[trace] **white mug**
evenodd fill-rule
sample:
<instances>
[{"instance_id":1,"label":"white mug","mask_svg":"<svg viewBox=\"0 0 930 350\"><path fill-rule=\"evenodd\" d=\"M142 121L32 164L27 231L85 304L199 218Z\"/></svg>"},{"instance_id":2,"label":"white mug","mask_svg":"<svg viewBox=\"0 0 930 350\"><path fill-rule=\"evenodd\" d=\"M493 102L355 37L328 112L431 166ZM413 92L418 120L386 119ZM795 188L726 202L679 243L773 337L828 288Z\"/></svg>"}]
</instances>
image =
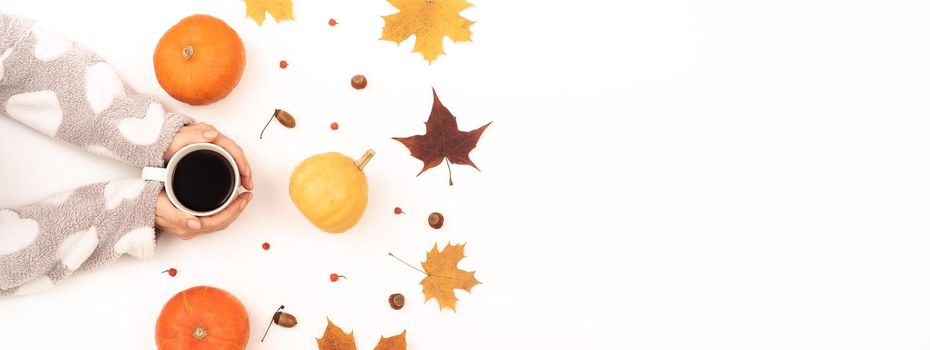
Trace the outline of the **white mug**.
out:
<instances>
[{"instance_id":1,"label":"white mug","mask_svg":"<svg viewBox=\"0 0 930 350\"><path fill-rule=\"evenodd\" d=\"M142 173L142 179L163 182L167 196L172 204L180 210L195 216L207 216L215 214L221 211L230 205L238 195L240 184L240 176L237 164L232 156L223 148L211 143L196 143L185 146L173 155L164 168L154 167L144 167ZM197 211L187 208L177 199L172 182L174 176L174 172L179 161L189 154L200 150L207 150L215 152L221 155L228 161L232 168L234 173L234 182L233 191L225 201L218 208L205 212Z\"/></svg>"}]
</instances>

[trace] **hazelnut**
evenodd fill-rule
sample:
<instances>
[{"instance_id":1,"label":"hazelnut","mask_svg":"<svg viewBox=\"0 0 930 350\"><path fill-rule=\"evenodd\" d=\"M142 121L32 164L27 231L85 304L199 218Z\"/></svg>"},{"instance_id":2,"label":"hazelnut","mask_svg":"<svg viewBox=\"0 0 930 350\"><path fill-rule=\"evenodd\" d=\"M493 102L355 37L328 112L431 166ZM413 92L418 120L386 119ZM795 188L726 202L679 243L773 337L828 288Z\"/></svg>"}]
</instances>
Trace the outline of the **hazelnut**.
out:
<instances>
[{"instance_id":1,"label":"hazelnut","mask_svg":"<svg viewBox=\"0 0 930 350\"><path fill-rule=\"evenodd\" d=\"M438 229L442 227L444 223L444 217L441 213L436 212L432 213L428 216L428 222L429 226L435 229Z\"/></svg>"},{"instance_id":2,"label":"hazelnut","mask_svg":"<svg viewBox=\"0 0 930 350\"><path fill-rule=\"evenodd\" d=\"M356 75L351 78L351 86L356 89L360 90L365 88L367 85L367 80L365 76L361 75Z\"/></svg>"},{"instance_id":3,"label":"hazelnut","mask_svg":"<svg viewBox=\"0 0 930 350\"><path fill-rule=\"evenodd\" d=\"M395 310L398 310L404 307L405 303L405 298L402 294L396 293L389 296L389 303L391 307Z\"/></svg>"}]
</instances>

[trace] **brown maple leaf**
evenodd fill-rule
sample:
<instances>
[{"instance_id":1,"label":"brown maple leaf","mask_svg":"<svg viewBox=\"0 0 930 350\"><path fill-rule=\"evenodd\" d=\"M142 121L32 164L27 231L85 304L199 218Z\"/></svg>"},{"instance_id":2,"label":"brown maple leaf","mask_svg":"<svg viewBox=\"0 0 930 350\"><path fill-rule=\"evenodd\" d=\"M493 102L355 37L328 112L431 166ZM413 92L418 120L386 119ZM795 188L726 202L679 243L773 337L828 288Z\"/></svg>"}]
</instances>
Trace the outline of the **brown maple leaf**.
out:
<instances>
[{"instance_id":1,"label":"brown maple leaf","mask_svg":"<svg viewBox=\"0 0 930 350\"><path fill-rule=\"evenodd\" d=\"M448 242L446 247L440 252L436 243L433 248L427 255L426 261L421 264L427 276L420 283L423 287L423 291L426 301L433 297L438 301L440 309L449 308L454 311L458 299L454 295L453 289L462 289L470 293L472 287L480 283L475 277L475 271L465 271L458 269L457 265L460 260L465 257L464 252L465 245L452 245Z\"/></svg>"},{"instance_id":2,"label":"brown maple leaf","mask_svg":"<svg viewBox=\"0 0 930 350\"><path fill-rule=\"evenodd\" d=\"M412 156L423 161L424 165L418 176L427 170L438 165L445 159L449 170L449 186L453 185L449 162L464 165L469 165L481 171L469 157L470 151L474 149L482 134L491 122L477 129L465 132L459 130L456 117L441 103L434 89L432 110L426 123L426 134L394 139L404 144L410 151Z\"/></svg>"},{"instance_id":3,"label":"brown maple leaf","mask_svg":"<svg viewBox=\"0 0 930 350\"><path fill-rule=\"evenodd\" d=\"M316 338L319 350L357 350L354 337L354 332L348 334L342 329L334 324L327 318L328 325L324 331L322 338ZM373 350L406 350L406 342L405 337L406 331L401 332L403 333L387 338L381 337L381 339Z\"/></svg>"}]
</instances>

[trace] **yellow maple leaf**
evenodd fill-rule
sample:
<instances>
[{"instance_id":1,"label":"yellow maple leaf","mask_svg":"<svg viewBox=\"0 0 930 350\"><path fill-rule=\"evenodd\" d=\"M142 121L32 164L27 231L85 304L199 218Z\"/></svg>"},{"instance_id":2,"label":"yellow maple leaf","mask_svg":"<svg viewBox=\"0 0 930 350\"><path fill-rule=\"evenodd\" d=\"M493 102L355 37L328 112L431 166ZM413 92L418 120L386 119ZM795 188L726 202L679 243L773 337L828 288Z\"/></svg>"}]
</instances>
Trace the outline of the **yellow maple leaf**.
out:
<instances>
[{"instance_id":1,"label":"yellow maple leaf","mask_svg":"<svg viewBox=\"0 0 930 350\"><path fill-rule=\"evenodd\" d=\"M423 292L427 302L431 298L435 298L438 302L441 309L448 308L454 311L457 299L454 294L453 289L461 289L470 292L472 287L480 283L475 277L475 271L465 271L458 269L457 264L464 256L464 244L458 245L447 244L441 253L438 249L438 245L434 244L433 249L427 253L427 259L422 264L424 271L427 275L420 283L423 287Z\"/></svg>"},{"instance_id":2,"label":"yellow maple leaf","mask_svg":"<svg viewBox=\"0 0 930 350\"><path fill-rule=\"evenodd\" d=\"M400 12L383 17L385 23L381 39L396 42L398 45L412 35L416 35L413 51L421 53L425 59L430 63L443 53L443 37L447 36L454 42L471 41L470 27L474 22L459 15L460 12L472 6L467 0L386 0Z\"/></svg>"},{"instance_id":3,"label":"yellow maple leaf","mask_svg":"<svg viewBox=\"0 0 930 350\"><path fill-rule=\"evenodd\" d=\"M287 20L293 20L292 1L290 0L243 0L246 4L246 16L252 18L261 26L266 16L265 12L269 12L276 22Z\"/></svg>"}]
</instances>

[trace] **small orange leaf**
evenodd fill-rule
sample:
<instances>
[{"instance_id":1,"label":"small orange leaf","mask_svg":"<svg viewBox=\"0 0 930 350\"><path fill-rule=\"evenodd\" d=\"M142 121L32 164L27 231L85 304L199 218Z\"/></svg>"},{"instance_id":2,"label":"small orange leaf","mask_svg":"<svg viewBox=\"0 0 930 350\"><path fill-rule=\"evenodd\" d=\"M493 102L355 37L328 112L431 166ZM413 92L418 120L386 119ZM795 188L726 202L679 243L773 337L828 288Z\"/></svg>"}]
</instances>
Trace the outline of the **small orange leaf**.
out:
<instances>
[{"instance_id":1,"label":"small orange leaf","mask_svg":"<svg viewBox=\"0 0 930 350\"><path fill-rule=\"evenodd\" d=\"M322 338L318 338L317 341L319 350L357 350L354 339L354 333L346 333L339 327L333 324L332 321L327 318L328 324L325 330Z\"/></svg>"},{"instance_id":2,"label":"small orange leaf","mask_svg":"<svg viewBox=\"0 0 930 350\"><path fill-rule=\"evenodd\" d=\"M389 338L385 338L382 336L379 342L373 350L406 350L406 343L405 336L406 332L405 330L400 334Z\"/></svg>"},{"instance_id":3,"label":"small orange leaf","mask_svg":"<svg viewBox=\"0 0 930 350\"><path fill-rule=\"evenodd\" d=\"M354 338L354 332L350 333L346 333L343 329L335 325L327 318L328 325L324 332L323 337L317 339L318 346L319 350L357 350ZM406 342L405 337L406 331L404 330L401 334L388 338L381 337L380 341L376 346L374 350L406 350Z\"/></svg>"}]
</instances>

